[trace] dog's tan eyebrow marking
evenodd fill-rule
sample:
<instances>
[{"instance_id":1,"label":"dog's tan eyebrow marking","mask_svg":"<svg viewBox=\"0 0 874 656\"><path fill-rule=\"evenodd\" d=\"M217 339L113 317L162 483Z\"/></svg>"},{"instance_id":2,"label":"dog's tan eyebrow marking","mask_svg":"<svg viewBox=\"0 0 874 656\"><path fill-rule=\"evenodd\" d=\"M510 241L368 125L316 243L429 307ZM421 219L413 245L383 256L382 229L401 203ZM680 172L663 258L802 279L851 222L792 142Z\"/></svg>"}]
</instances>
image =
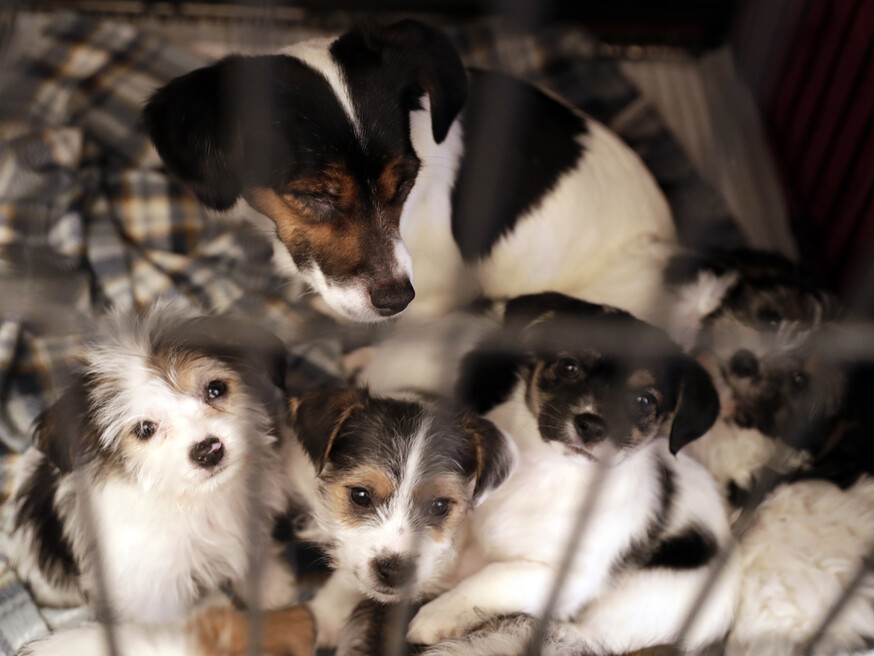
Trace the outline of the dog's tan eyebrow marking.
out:
<instances>
[{"instance_id":1,"label":"dog's tan eyebrow marking","mask_svg":"<svg viewBox=\"0 0 874 656\"><path fill-rule=\"evenodd\" d=\"M644 369L640 369L633 372L629 377L626 384L630 388L635 388L639 389L646 388L655 387L657 382L652 372Z\"/></svg>"},{"instance_id":2,"label":"dog's tan eyebrow marking","mask_svg":"<svg viewBox=\"0 0 874 656\"><path fill-rule=\"evenodd\" d=\"M465 489L458 477L452 476L440 476L433 478L427 479L418 485L413 492L413 498L418 503L423 503L431 501L437 498L448 498L455 502L465 498Z\"/></svg>"}]
</instances>

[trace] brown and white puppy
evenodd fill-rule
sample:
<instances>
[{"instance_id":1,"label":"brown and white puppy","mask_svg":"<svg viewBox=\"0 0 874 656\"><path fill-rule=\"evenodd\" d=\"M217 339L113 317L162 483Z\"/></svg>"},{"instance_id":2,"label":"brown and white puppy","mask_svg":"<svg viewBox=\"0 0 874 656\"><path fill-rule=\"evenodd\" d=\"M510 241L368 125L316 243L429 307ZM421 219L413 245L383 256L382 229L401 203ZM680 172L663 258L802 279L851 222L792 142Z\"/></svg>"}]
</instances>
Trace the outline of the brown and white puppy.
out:
<instances>
[{"instance_id":1,"label":"brown and white puppy","mask_svg":"<svg viewBox=\"0 0 874 656\"><path fill-rule=\"evenodd\" d=\"M39 419L32 447L18 461L8 519L11 525L8 550L11 564L42 605L65 606L98 601L98 566L102 569L111 614L118 619L148 622L181 620L201 598L229 586L243 599L249 599L249 548L266 548L265 573L258 603L270 607L284 606L295 597L294 576L270 538L274 515L284 512L290 490L283 463L289 437L285 391L285 348L278 339L252 324L216 317L198 317L164 304L139 313L113 316L84 350L82 371L55 404ZM250 514L264 518L253 525Z\"/></svg>"},{"instance_id":2,"label":"brown and white puppy","mask_svg":"<svg viewBox=\"0 0 874 656\"><path fill-rule=\"evenodd\" d=\"M403 312L416 296L412 311L435 317L481 294L494 299L550 289L579 291L606 269L624 268L621 281L611 272L611 290L644 278L637 254L653 240L676 241L668 203L638 156L606 127L527 83L494 73L465 69L449 39L437 29L410 19L397 23L295 44L271 56L232 56L171 81L151 97L143 115L152 140L168 169L191 187L206 206L226 211L242 198L273 222L280 247L276 249L281 266L308 282L335 312L354 321L376 322ZM493 141L502 145L498 171L483 153L488 131L505 123L514 128L506 144L500 130ZM487 190L493 177L502 181L493 204Z\"/></svg>"}]
</instances>

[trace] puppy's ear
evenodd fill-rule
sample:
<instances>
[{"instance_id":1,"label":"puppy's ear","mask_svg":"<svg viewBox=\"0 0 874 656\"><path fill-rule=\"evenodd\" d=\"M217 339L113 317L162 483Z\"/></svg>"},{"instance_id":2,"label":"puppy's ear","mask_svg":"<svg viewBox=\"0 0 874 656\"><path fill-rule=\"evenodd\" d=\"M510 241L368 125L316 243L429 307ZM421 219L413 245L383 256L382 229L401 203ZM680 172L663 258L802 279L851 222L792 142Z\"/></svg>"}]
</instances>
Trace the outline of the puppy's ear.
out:
<instances>
[{"instance_id":1,"label":"puppy's ear","mask_svg":"<svg viewBox=\"0 0 874 656\"><path fill-rule=\"evenodd\" d=\"M293 427L300 443L314 464L317 475L321 473L328 461L333 444L344 423L358 410L364 410L368 397L367 391L357 388L317 389L290 400L289 404Z\"/></svg>"},{"instance_id":2,"label":"puppy's ear","mask_svg":"<svg viewBox=\"0 0 874 656\"><path fill-rule=\"evenodd\" d=\"M676 410L669 438L669 447L672 454L676 454L686 445L705 434L713 425L719 413L719 398L710 376L702 366L692 359L684 356L680 362L680 391Z\"/></svg>"},{"instance_id":3,"label":"puppy's ear","mask_svg":"<svg viewBox=\"0 0 874 656\"><path fill-rule=\"evenodd\" d=\"M415 65L418 84L429 95L432 124L432 131L435 142L440 143L445 139L451 126L467 99L468 87L466 72L457 51L444 33L437 29L415 20L407 19L395 23L385 28L382 34L386 42L402 51L407 59Z\"/></svg>"},{"instance_id":4,"label":"puppy's ear","mask_svg":"<svg viewBox=\"0 0 874 656\"><path fill-rule=\"evenodd\" d=\"M74 468L91 460L98 451L98 441L97 430L88 418L90 405L85 378L79 375L69 386L57 401L44 412L37 420L33 438L34 445L43 453L54 466L64 473L71 472Z\"/></svg>"},{"instance_id":5,"label":"puppy's ear","mask_svg":"<svg viewBox=\"0 0 874 656\"><path fill-rule=\"evenodd\" d=\"M475 485L473 495L474 504L481 501L484 494L500 485L511 473L515 459L515 453L509 441L499 429L490 421L477 415L469 414L464 417L464 431L470 437L474 451L474 467L471 473L475 478Z\"/></svg>"},{"instance_id":6,"label":"puppy's ear","mask_svg":"<svg viewBox=\"0 0 874 656\"><path fill-rule=\"evenodd\" d=\"M464 357L459 368L459 374L455 389L455 395L462 404L479 414L483 414L507 400L518 380L518 373L525 359L521 353L511 350L510 344L505 348L482 344Z\"/></svg>"},{"instance_id":7,"label":"puppy's ear","mask_svg":"<svg viewBox=\"0 0 874 656\"><path fill-rule=\"evenodd\" d=\"M233 95L234 81L245 84L240 78L241 56L231 56L213 65L196 70L173 80L154 94L144 108L143 117L148 132L160 156L170 171L190 186L204 205L217 210L225 210L233 206L243 191L239 175L243 155L237 116L237 98Z\"/></svg>"}]
</instances>

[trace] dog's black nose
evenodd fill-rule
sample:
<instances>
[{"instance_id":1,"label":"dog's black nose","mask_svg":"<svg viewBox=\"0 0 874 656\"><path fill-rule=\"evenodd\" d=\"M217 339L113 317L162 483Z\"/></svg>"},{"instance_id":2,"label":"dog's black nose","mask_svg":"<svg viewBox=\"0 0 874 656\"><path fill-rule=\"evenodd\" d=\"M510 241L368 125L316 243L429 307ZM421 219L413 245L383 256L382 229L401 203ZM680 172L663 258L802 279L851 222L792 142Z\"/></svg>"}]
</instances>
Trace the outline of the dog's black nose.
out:
<instances>
[{"instance_id":1,"label":"dog's black nose","mask_svg":"<svg viewBox=\"0 0 874 656\"><path fill-rule=\"evenodd\" d=\"M190 452L190 459L197 465L204 468L210 468L214 467L222 460L224 453L224 448L220 440L214 436L209 436L193 446Z\"/></svg>"},{"instance_id":2,"label":"dog's black nose","mask_svg":"<svg viewBox=\"0 0 874 656\"><path fill-rule=\"evenodd\" d=\"M759 370L759 365L756 356L750 351L746 349L742 349L734 353L730 360L730 370L737 376L743 378L750 378L756 375Z\"/></svg>"},{"instance_id":3,"label":"dog's black nose","mask_svg":"<svg viewBox=\"0 0 874 656\"><path fill-rule=\"evenodd\" d=\"M396 282L372 288L370 293L373 306L384 316L390 316L398 313L405 309L413 299L415 295L415 291L408 278L401 282Z\"/></svg>"},{"instance_id":4,"label":"dog's black nose","mask_svg":"<svg viewBox=\"0 0 874 656\"><path fill-rule=\"evenodd\" d=\"M591 444L598 443L604 440L607 436L607 426L603 419L596 415L591 413L583 413L574 418L575 429L584 442Z\"/></svg>"},{"instance_id":5,"label":"dog's black nose","mask_svg":"<svg viewBox=\"0 0 874 656\"><path fill-rule=\"evenodd\" d=\"M383 585L394 588L402 585L409 581L414 571L414 564L412 559L397 555L379 559L373 561L372 566L376 577Z\"/></svg>"}]
</instances>

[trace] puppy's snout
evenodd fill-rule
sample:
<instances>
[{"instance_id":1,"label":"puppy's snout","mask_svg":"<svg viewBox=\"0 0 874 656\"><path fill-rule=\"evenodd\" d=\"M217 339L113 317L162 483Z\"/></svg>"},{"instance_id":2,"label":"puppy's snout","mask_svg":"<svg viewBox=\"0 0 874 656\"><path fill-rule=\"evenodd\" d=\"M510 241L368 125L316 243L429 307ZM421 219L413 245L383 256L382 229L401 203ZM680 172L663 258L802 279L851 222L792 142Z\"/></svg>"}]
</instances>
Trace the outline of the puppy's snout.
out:
<instances>
[{"instance_id":1,"label":"puppy's snout","mask_svg":"<svg viewBox=\"0 0 874 656\"><path fill-rule=\"evenodd\" d=\"M224 455L224 447L220 440L214 436L209 436L193 446L190 452L190 459L197 465L204 468L211 468L216 466L222 459Z\"/></svg>"},{"instance_id":2,"label":"puppy's snout","mask_svg":"<svg viewBox=\"0 0 874 656\"><path fill-rule=\"evenodd\" d=\"M401 586L408 582L414 573L414 563L411 558L398 555L377 559L373 561L372 566L376 577L379 582L386 586L394 588Z\"/></svg>"},{"instance_id":3,"label":"puppy's snout","mask_svg":"<svg viewBox=\"0 0 874 656\"><path fill-rule=\"evenodd\" d=\"M413 299L415 295L414 289L409 279L405 278L399 281L393 281L389 283L375 286L370 290L371 301L373 305L379 312L382 316L390 316L398 313L405 309Z\"/></svg>"},{"instance_id":4,"label":"puppy's snout","mask_svg":"<svg viewBox=\"0 0 874 656\"><path fill-rule=\"evenodd\" d=\"M576 431L585 444L594 444L603 441L607 436L607 426L603 419L597 415L590 413L584 413L574 417L574 423Z\"/></svg>"},{"instance_id":5,"label":"puppy's snout","mask_svg":"<svg viewBox=\"0 0 874 656\"><path fill-rule=\"evenodd\" d=\"M732 372L737 376L743 378L750 378L758 374L759 370L759 364L755 355L750 351L746 349L741 349L732 356L729 364Z\"/></svg>"}]
</instances>

